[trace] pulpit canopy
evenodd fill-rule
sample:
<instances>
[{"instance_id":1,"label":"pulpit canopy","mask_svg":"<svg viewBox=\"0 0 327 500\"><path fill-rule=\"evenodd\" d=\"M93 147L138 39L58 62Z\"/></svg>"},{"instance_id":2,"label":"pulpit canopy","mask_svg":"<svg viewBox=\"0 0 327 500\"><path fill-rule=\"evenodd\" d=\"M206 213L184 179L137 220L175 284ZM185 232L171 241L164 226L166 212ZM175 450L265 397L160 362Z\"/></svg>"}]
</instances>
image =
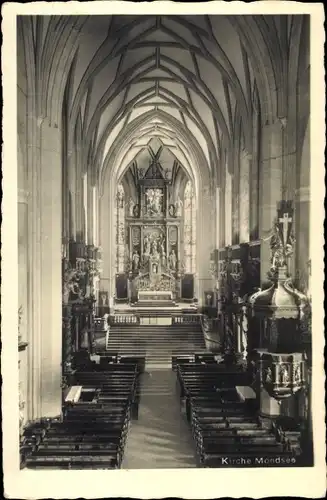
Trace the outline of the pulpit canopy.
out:
<instances>
[{"instance_id":1,"label":"pulpit canopy","mask_svg":"<svg viewBox=\"0 0 327 500\"><path fill-rule=\"evenodd\" d=\"M255 293L250 300L254 315L258 317L267 317L278 319L292 319L296 320L300 317L302 301L300 299L300 292L294 289L290 279L287 275L287 268L285 266L277 269L277 280L269 288Z\"/></svg>"}]
</instances>

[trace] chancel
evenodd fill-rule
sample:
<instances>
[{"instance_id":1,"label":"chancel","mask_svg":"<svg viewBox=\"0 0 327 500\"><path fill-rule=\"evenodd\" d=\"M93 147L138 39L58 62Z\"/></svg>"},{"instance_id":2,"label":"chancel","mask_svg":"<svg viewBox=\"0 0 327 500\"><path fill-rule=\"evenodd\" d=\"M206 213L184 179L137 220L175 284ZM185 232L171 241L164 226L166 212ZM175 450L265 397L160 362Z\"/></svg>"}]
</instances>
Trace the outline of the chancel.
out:
<instances>
[{"instance_id":1,"label":"chancel","mask_svg":"<svg viewBox=\"0 0 327 500\"><path fill-rule=\"evenodd\" d=\"M21 466L28 468L120 468L135 469L187 467L308 466L313 465L311 381L310 183L310 62L309 51L310 17L306 15L248 15L28 16L17 17L18 195L20 414Z\"/></svg>"}]
</instances>

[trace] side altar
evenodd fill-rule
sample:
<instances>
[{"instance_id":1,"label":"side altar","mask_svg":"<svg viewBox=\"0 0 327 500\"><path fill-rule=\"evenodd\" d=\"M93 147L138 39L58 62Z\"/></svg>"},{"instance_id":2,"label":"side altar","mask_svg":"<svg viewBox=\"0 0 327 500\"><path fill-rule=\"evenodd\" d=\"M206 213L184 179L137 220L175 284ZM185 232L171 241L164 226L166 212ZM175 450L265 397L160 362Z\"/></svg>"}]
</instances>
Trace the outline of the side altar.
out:
<instances>
[{"instance_id":1,"label":"side altar","mask_svg":"<svg viewBox=\"0 0 327 500\"><path fill-rule=\"evenodd\" d=\"M165 176L159 163L155 161L150 166L143 177L138 178L137 189L137 200L130 199L127 206L128 210L126 217L128 262L129 284L129 298L132 303L151 302L158 304L167 302L171 304L180 297L180 280L181 276L180 255L181 251L180 244L180 229L182 212L181 207L182 203L179 199L173 202L172 189L170 181Z\"/></svg>"}]
</instances>

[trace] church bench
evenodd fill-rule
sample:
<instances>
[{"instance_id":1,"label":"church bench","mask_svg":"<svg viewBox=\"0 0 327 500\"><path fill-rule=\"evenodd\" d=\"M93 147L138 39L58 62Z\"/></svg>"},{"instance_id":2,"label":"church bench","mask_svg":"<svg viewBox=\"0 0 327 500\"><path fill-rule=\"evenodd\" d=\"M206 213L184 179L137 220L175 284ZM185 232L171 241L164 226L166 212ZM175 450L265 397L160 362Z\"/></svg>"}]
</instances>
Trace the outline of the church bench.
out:
<instances>
[{"instance_id":1,"label":"church bench","mask_svg":"<svg viewBox=\"0 0 327 500\"><path fill-rule=\"evenodd\" d=\"M109 442L115 442L119 443L120 439L120 434L116 432L108 432L104 434L95 434L91 432L87 434L82 433L74 434L54 434L45 436L40 444L47 444L52 445L58 443L58 438L62 444L70 444L79 445L84 443L87 444L105 444Z\"/></svg>"},{"instance_id":2,"label":"church bench","mask_svg":"<svg viewBox=\"0 0 327 500\"><path fill-rule=\"evenodd\" d=\"M230 443L224 443L220 438L216 438L212 436L199 436L199 442L201 443L202 447L207 453L219 451L223 452L234 451L246 452L251 451L256 451L259 453L265 453L273 451L277 453L283 451L284 447L281 443L277 443L276 441L267 441L263 444L258 442L247 443L243 443L238 441L234 438L230 437Z\"/></svg>"},{"instance_id":3,"label":"church bench","mask_svg":"<svg viewBox=\"0 0 327 500\"><path fill-rule=\"evenodd\" d=\"M38 445L38 449L49 450L61 449L72 450L89 450L93 451L99 449L115 449L119 450L123 449L124 441L124 437L115 433L114 435L109 435L104 439L99 440L97 436L89 436L88 440L83 439L83 435L74 436L74 438L70 440L70 436L61 436L58 441L58 437L49 440L45 439L43 442Z\"/></svg>"},{"instance_id":4,"label":"church bench","mask_svg":"<svg viewBox=\"0 0 327 500\"><path fill-rule=\"evenodd\" d=\"M72 415L82 415L88 417L94 415L113 416L119 414L125 414L129 411L130 405L124 405L118 404L116 405L111 405L106 407L100 406L102 407L94 407L90 408L84 407L83 408L77 407L70 407L65 409L65 416Z\"/></svg>"},{"instance_id":5,"label":"church bench","mask_svg":"<svg viewBox=\"0 0 327 500\"><path fill-rule=\"evenodd\" d=\"M45 468L49 467L62 468L68 468L70 469L75 467L79 469L92 468L104 468L108 469L117 468L120 466L120 459L116 455L110 456L89 456L87 460L85 456L64 456L60 455L47 457L43 456L34 456L32 455L26 458L26 466L35 468L40 467Z\"/></svg>"},{"instance_id":6,"label":"church bench","mask_svg":"<svg viewBox=\"0 0 327 500\"><path fill-rule=\"evenodd\" d=\"M103 401L99 401L98 399L94 402L79 402L71 404L66 405L64 409L69 410L77 409L81 411L89 409L101 409L104 411L110 411L111 408L121 407L126 409L130 406L131 402L130 398L126 397L121 397L117 396Z\"/></svg>"},{"instance_id":7,"label":"church bench","mask_svg":"<svg viewBox=\"0 0 327 500\"><path fill-rule=\"evenodd\" d=\"M109 445L100 449L95 449L90 447L88 448L79 447L77 450L74 446L68 447L70 446L54 446L50 447L44 446L39 446L35 453L37 453L37 456L59 456L57 455L66 456L90 456L94 455L101 456L108 456L117 455L119 452L119 446L115 444Z\"/></svg>"},{"instance_id":8,"label":"church bench","mask_svg":"<svg viewBox=\"0 0 327 500\"><path fill-rule=\"evenodd\" d=\"M124 421L120 420L119 422L110 422L106 425L102 422L89 422L85 423L85 421L80 422L76 421L74 422L65 422L60 426L53 426L47 431L46 436L65 434L72 434L70 435L79 434L89 434L93 433L94 435L99 434L105 434L117 432L121 431L126 425Z\"/></svg>"}]
</instances>

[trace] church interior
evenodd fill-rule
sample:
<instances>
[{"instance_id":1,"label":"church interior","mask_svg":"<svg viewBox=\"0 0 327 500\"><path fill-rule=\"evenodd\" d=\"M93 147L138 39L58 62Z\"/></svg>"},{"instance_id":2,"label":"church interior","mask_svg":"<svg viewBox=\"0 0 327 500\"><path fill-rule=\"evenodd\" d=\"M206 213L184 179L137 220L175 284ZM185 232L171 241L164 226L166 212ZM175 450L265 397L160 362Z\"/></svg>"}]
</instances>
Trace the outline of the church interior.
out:
<instances>
[{"instance_id":1,"label":"church interior","mask_svg":"<svg viewBox=\"0 0 327 500\"><path fill-rule=\"evenodd\" d=\"M17 16L17 85L19 333L19 415L21 468L34 469L131 469L313 465L311 398L311 369L310 140L310 15L117 15Z\"/></svg>"}]
</instances>

